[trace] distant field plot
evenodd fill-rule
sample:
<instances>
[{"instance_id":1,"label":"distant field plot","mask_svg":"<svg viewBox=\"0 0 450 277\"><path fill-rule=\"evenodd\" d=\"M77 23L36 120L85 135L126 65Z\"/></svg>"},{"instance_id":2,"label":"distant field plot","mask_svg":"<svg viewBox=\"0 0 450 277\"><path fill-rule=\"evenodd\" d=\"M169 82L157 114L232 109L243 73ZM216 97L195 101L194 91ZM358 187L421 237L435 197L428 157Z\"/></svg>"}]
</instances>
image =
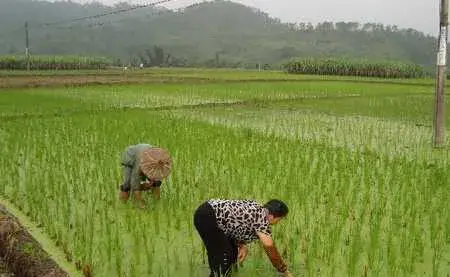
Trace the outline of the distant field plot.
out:
<instances>
[{"instance_id":1,"label":"distant field plot","mask_svg":"<svg viewBox=\"0 0 450 277\"><path fill-rule=\"evenodd\" d=\"M348 95L323 97L319 96L300 98L257 105L208 109L177 110L174 114L216 124L257 130L262 133L270 134L302 141L322 144L330 146L345 147L351 150L366 151L371 151L389 156L404 156L413 159L420 157L430 161L434 158L440 157L442 162L447 160L448 151L435 151L431 148L432 134L432 114L430 114L430 105L424 105L432 103L430 95L413 95L402 101L401 96L388 95L368 96L363 94L357 95ZM409 105L409 109L402 105Z\"/></svg>"},{"instance_id":2,"label":"distant field plot","mask_svg":"<svg viewBox=\"0 0 450 277\"><path fill-rule=\"evenodd\" d=\"M363 98L349 99L350 109L360 106L357 112L364 112L367 106L384 105L386 101L396 102L389 113L397 109L406 110L411 115L410 109L422 109L422 111L430 111L433 103L432 97L433 87L420 85L388 84L364 82L360 83L345 82L339 79L330 79L326 81L296 81L260 82L254 81L248 82L210 83L202 84L202 82L185 84L170 83L164 84L146 84L99 85L76 87L39 88L29 89L20 88L10 89L3 89L0 98L1 115L6 115L26 113L38 114L80 110L93 110L115 108L145 108L166 107L212 103L239 103L245 101L257 101L269 104L273 101L287 100L288 105L296 105L293 99L303 100L302 103L309 99L320 98L328 101L321 101L319 107L313 107L326 112L334 106L334 102L344 98L362 96ZM426 102L416 106L417 100L422 101L424 94ZM358 99L363 99L361 103L357 103ZM404 106L402 101L407 101ZM312 105L318 102L312 101ZM20 101L20 106L16 104ZM36 101L40 105L35 105Z\"/></svg>"},{"instance_id":3,"label":"distant field plot","mask_svg":"<svg viewBox=\"0 0 450 277\"><path fill-rule=\"evenodd\" d=\"M274 81L239 81L251 73L191 71L185 74L211 77L209 82L179 82L3 89L0 97L0 196L7 199L42 227L73 264L92 265L93 276L208 276L206 257L192 221L194 209L208 198L252 198L263 202L271 198L279 198L286 201L291 211L287 219L273 229L275 240L296 276L447 276L450 271L450 176L447 149L431 150L434 89L432 81L416 80L387 83L323 77L309 80L282 80L281 73L274 73ZM174 156L174 171L162 188L162 198L158 202L147 196L148 208L138 210L133 203L121 204L117 198L122 177L119 161L120 153L127 145L146 142L168 148ZM248 260L235 276L278 276L258 244L252 244ZM266 77L270 74L253 72L254 79ZM221 73L235 81L220 82Z\"/></svg>"}]
</instances>

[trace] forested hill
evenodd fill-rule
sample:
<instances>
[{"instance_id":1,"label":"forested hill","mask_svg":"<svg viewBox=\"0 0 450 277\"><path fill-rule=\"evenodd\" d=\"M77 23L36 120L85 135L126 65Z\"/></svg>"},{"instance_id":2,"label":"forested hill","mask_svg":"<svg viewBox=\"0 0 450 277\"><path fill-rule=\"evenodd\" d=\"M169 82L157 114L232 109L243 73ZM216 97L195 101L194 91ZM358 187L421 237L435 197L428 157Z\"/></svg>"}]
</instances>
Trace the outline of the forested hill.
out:
<instances>
[{"instance_id":1,"label":"forested hill","mask_svg":"<svg viewBox=\"0 0 450 277\"><path fill-rule=\"evenodd\" d=\"M226 1L207 2L191 6L179 11L174 11L161 8L146 8L99 18L66 23L72 19L97 14L114 9L127 8L127 4L111 7L96 3L83 5L71 2L59 2L53 3L28 0L0 0L0 54L23 53L25 47L24 22L29 21L30 50L32 54L75 54L108 56L123 62L144 60L148 64L156 65L166 63L196 65L202 64L227 66L246 64L253 66L257 63L268 64L275 64L293 57L341 57L364 58L375 60L386 60L411 61L418 64L429 66L435 62L436 39L412 29L400 29L395 26L384 26L380 24L345 22L325 22L314 26L307 23L287 24L253 8ZM41 25L55 22L59 24Z\"/></svg>"}]
</instances>

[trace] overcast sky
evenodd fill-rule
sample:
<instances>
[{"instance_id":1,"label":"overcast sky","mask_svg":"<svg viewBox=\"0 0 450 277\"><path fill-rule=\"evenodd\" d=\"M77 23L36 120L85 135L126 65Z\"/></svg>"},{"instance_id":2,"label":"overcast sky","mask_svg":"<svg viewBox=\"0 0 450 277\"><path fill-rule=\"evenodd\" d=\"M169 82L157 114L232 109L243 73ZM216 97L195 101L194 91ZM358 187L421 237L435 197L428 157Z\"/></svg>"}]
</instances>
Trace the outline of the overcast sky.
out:
<instances>
[{"instance_id":1,"label":"overcast sky","mask_svg":"<svg viewBox=\"0 0 450 277\"><path fill-rule=\"evenodd\" d=\"M310 22L315 23L326 20L333 21L380 22L387 25L397 25L401 28L413 28L430 34L437 35L439 28L439 23L438 16L440 0L232 0L235 2L258 8L268 13L272 16L277 17L286 22ZM163 5L169 8L177 8L186 6L203 0L174 0L171 4ZM156 0L98 0L98 1L109 4L120 2L141 3L149 3L158 1ZM71 0L77 2L90 2L93 0Z\"/></svg>"}]
</instances>

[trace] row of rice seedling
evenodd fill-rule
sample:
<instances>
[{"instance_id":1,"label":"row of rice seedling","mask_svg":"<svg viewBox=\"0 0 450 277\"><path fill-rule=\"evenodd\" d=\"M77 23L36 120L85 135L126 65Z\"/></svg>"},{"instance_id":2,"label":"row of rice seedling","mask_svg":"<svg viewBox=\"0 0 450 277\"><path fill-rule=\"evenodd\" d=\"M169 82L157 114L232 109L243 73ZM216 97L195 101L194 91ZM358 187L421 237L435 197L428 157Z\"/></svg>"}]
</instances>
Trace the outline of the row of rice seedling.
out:
<instances>
[{"instance_id":1,"label":"row of rice seedling","mask_svg":"<svg viewBox=\"0 0 450 277\"><path fill-rule=\"evenodd\" d=\"M272 198L280 198L288 202L291 212L287 220L274 228L275 238L295 275L322 276L409 276L424 272L423 276L440 276L447 269L445 254L447 250L448 226L448 173L438 165L430 167L418 160L409 160L327 146L313 142L307 143L275 136L269 131L260 133L242 129L221 127L156 112L130 110L125 113L109 112L42 119L26 119L4 122L0 127L5 132L0 146L5 155L0 155L0 194L8 198L37 222L43 225L52 238L63 248L69 260L82 267L90 267L94 276L207 276L207 271L200 240L192 224L192 213L198 204L209 198L252 198L262 201ZM164 184L162 198L158 203L147 197L149 207L142 212L131 203L123 206L117 199L117 188L122 179L119 161L120 151L129 144L144 141L167 147L173 154L175 167L169 182ZM239 275L246 276L270 276L275 274L262 250L255 243L250 249L251 255Z\"/></svg>"},{"instance_id":2,"label":"row of rice seedling","mask_svg":"<svg viewBox=\"0 0 450 277\"><path fill-rule=\"evenodd\" d=\"M0 70L26 70L29 62L30 70L71 70L94 69L104 69L112 64L111 60L103 57L70 56L33 55L31 55L29 59L23 55L13 56L15 55L4 55L0 57Z\"/></svg>"},{"instance_id":3,"label":"row of rice seedling","mask_svg":"<svg viewBox=\"0 0 450 277\"><path fill-rule=\"evenodd\" d=\"M132 84L116 86L62 87L50 89L46 88L22 89L4 89L0 97L0 115L41 114L68 113L81 110L102 110L112 108L168 108L192 106L223 105L238 103L264 107L269 107L275 105L281 105L287 108L300 106L306 109L313 109L323 112L343 113L350 112L355 114L372 115L379 109L383 109L383 114L416 119L416 114L420 115L420 121L423 121L423 114L433 115L430 109L434 102L433 96L434 86L429 87L410 85L384 84L377 84L377 90L373 90L373 84L344 82L327 76L327 80L311 82L240 82L197 84L193 83L185 84L174 83ZM20 101L20 107L15 105L14 101ZM36 101L43 103L38 106L34 105ZM420 105L426 101L431 105ZM430 96L424 95L430 91ZM408 97L403 97L408 92Z\"/></svg>"},{"instance_id":4,"label":"row of rice seedling","mask_svg":"<svg viewBox=\"0 0 450 277\"><path fill-rule=\"evenodd\" d=\"M275 227L275 236L295 275L322 276L440 276L448 271L449 200L448 175L440 162L428 163L420 159L411 159L411 155L421 156L422 149L408 151L402 146L413 146L424 141L423 129L395 123L396 137L387 123L375 122L368 118L339 118L289 111L283 106L284 113L265 109L258 112L246 107L197 114L196 119L207 120L215 113L227 118L229 128L188 120L192 113L182 110L176 111L177 118L172 118L173 112L147 112L143 110L99 111L106 106L126 106L142 99L142 106L192 104L196 101L258 98L270 100L294 97L300 90L321 92L303 96L330 95L342 91L366 93L368 86L346 86L330 83L325 84L308 84L306 89L295 84L251 84L231 85L154 86L150 87L126 86L107 90L87 88L71 92L34 90L32 94L46 96L28 102L20 96L9 93L4 100L9 110L6 114L19 114L21 110L31 114L46 112L46 118L17 117L0 123L0 194L11 200L35 221L41 224L65 252L68 259L82 268L92 266L93 276L207 276L207 267L201 243L192 224L192 212L200 202L212 197L239 198L251 197L262 201L275 197L286 200L292 211L286 222ZM125 145L143 141L165 146L174 154L175 168L169 182L163 185L163 196L160 202L149 201L148 209L140 212L131 204L122 206L117 200L117 186L122 181L118 155ZM260 248L253 244L250 257L238 276L276 276ZM81 109L80 104L86 105L86 113L73 114L51 113L63 109ZM382 140L393 155L379 154ZM384 93L395 94L399 88L388 86ZM354 145L351 151L344 146ZM59 100L63 108L56 108Z\"/></svg>"},{"instance_id":5,"label":"row of rice seedling","mask_svg":"<svg viewBox=\"0 0 450 277\"><path fill-rule=\"evenodd\" d=\"M213 110L198 110L185 111L181 110L173 112L182 119L187 117L215 124L225 125L234 128L240 128L251 129L263 133L270 133L276 136L302 141L306 143L314 143L337 147L344 147L352 151L368 151L385 154L392 157L403 157L414 160L419 158L430 161L434 158L445 163L450 151L433 152L430 144L432 131L430 126L418 126L413 122L390 120L381 120L376 117L348 115L329 115L313 111L288 109L276 106L264 109L236 108L217 108ZM450 139L446 140L450 143Z\"/></svg>"},{"instance_id":6,"label":"row of rice seedling","mask_svg":"<svg viewBox=\"0 0 450 277\"><path fill-rule=\"evenodd\" d=\"M370 77L391 78L420 78L426 75L425 69L421 66L410 63L387 61L374 61L330 58L306 58L291 61L283 65L284 70L288 73L293 74L333 75L346 76Z\"/></svg>"}]
</instances>

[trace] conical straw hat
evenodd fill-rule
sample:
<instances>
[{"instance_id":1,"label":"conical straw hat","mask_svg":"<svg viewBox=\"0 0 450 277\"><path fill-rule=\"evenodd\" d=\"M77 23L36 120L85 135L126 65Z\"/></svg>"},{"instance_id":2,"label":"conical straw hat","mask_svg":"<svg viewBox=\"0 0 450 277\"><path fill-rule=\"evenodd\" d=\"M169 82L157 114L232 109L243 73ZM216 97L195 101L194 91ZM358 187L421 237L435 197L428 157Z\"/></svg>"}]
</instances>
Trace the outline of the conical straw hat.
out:
<instances>
[{"instance_id":1,"label":"conical straw hat","mask_svg":"<svg viewBox=\"0 0 450 277\"><path fill-rule=\"evenodd\" d=\"M140 166L142 171L149 179L154 180L161 180L165 178L170 174L172 167L172 159L170 153L166 150L162 148L155 147L144 150L142 154Z\"/></svg>"}]
</instances>

